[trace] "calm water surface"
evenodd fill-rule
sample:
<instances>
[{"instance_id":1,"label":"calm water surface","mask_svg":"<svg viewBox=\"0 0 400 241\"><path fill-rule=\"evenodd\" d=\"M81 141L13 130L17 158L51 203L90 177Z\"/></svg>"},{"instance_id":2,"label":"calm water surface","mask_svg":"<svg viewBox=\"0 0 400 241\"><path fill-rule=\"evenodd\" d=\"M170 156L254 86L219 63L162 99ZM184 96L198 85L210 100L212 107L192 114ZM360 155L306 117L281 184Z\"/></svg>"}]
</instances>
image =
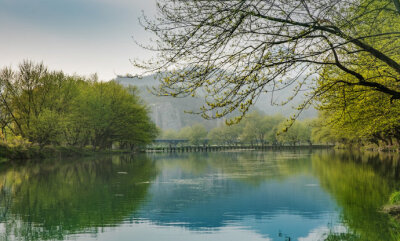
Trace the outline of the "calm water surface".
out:
<instances>
[{"instance_id":1,"label":"calm water surface","mask_svg":"<svg viewBox=\"0 0 400 241\"><path fill-rule=\"evenodd\" d=\"M327 151L295 151L291 152L230 152L208 153L156 154L129 156L107 156L99 158L52 160L37 162L0 164L0 240L161 240L169 241L216 240L221 241L248 240L297 240L301 241L318 240L399 240L400 225L378 210L386 203L391 192L399 188L399 160L398 156Z\"/></svg>"}]
</instances>

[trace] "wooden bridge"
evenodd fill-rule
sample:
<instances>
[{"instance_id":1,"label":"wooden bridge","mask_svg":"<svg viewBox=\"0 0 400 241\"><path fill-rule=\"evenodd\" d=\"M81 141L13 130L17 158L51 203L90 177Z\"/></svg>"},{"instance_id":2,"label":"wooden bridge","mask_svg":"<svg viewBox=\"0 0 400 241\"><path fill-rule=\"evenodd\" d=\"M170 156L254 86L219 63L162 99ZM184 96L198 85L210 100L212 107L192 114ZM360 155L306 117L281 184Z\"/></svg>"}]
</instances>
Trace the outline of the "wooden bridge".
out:
<instances>
[{"instance_id":1,"label":"wooden bridge","mask_svg":"<svg viewBox=\"0 0 400 241\"><path fill-rule=\"evenodd\" d=\"M150 146L146 148L146 152L205 152L220 151L233 150L237 151L244 150L279 150L314 149L324 149L333 148L334 145L298 145L294 146L290 145L257 145L259 146L251 145L205 145L207 144L201 145L173 145L174 142L155 142L158 143L168 143L170 146ZM186 140L178 143L188 143L188 141Z\"/></svg>"}]
</instances>

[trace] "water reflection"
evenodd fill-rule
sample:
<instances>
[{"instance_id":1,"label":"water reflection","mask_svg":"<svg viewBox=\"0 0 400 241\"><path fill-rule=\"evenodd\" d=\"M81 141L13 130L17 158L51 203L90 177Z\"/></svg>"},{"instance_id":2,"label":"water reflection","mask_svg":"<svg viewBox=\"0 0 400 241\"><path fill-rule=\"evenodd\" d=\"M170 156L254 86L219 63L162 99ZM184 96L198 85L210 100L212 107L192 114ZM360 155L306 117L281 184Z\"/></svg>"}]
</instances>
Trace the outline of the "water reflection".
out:
<instances>
[{"instance_id":1,"label":"water reflection","mask_svg":"<svg viewBox=\"0 0 400 241\"><path fill-rule=\"evenodd\" d=\"M9 240L67 240L229 240L335 240L399 240L399 225L378 210L387 200L391 192L398 187L399 165L398 156L331 151L298 151L294 152L236 152L169 154L157 154L137 156L119 156L95 158L84 160L51 160L39 163L11 164L0 166L0 234L0 239Z\"/></svg>"},{"instance_id":2,"label":"water reflection","mask_svg":"<svg viewBox=\"0 0 400 241\"><path fill-rule=\"evenodd\" d=\"M310 173L310 153L213 153L209 154L190 154L166 160L161 157L157 164L161 172L148 191L153 198L137 213L137 217L148 220L158 225L168 225L181 226L194 230L218 230L222 227L233 224L251 229L265 237L279 239L279 230L292 237L298 237L307 236L310 230L321 224L327 224L337 219L336 210L338 209L327 193L320 188L317 179Z\"/></svg>"},{"instance_id":3,"label":"water reflection","mask_svg":"<svg viewBox=\"0 0 400 241\"><path fill-rule=\"evenodd\" d=\"M396 155L352 152L340 152L336 151L335 153L316 154L312 156L313 170L315 174L320 180L321 186L328 191L342 209L341 215L343 223L359 237L359 240L398 240L399 236L400 226L388 218L387 215L379 211L382 206L387 202L390 194L393 190L400 185L397 179L399 172L399 157Z\"/></svg>"},{"instance_id":4,"label":"water reflection","mask_svg":"<svg viewBox=\"0 0 400 241\"><path fill-rule=\"evenodd\" d=\"M108 157L92 160L72 160L54 161L43 163L29 163L25 165L14 165L10 167L3 167L0 171L0 180L2 215L1 222L6 224L3 228L6 235L11 233L22 240L63 239L67 234L82 232L96 233L103 227L118 225L136 210L145 198L150 180L154 179L157 173L153 162L145 158L138 159L127 156L121 157Z\"/></svg>"}]
</instances>

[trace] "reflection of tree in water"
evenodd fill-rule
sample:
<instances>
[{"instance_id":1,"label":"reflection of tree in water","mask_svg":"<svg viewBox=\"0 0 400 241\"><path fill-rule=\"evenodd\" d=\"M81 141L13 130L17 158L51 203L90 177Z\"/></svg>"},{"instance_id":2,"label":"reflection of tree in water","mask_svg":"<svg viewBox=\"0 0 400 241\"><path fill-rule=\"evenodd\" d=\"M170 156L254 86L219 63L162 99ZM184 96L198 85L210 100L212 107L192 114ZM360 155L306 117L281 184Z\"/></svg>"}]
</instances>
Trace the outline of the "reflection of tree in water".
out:
<instances>
[{"instance_id":1,"label":"reflection of tree in water","mask_svg":"<svg viewBox=\"0 0 400 241\"><path fill-rule=\"evenodd\" d=\"M159 169L168 168L178 168L187 173L193 175L202 176L210 170L212 170L226 176L227 178L236 179L247 184L257 186L269 179L284 179L294 174L310 174L311 164L309 160L311 152L310 150L299 150L297 151L280 151L258 152L249 151L245 152L221 152L199 153L193 153L157 155L153 156L154 159L159 159L158 165L163 166Z\"/></svg>"},{"instance_id":2,"label":"reflection of tree in water","mask_svg":"<svg viewBox=\"0 0 400 241\"><path fill-rule=\"evenodd\" d=\"M140 205L146 195L150 180L154 179L157 173L156 169L153 163L145 157L130 157L126 156L118 157L114 156L93 160L66 160L40 164L32 163L21 166L15 165L0 172L0 190L9 190L9 192L1 192L4 197L13 199L11 205L2 201L0 204L4 211L8 204L9 211L5 217L7 231L25 240L56 239L62 239L66 235L84 231L85 232L96 233L99 227L112 226L120 223L134 212Z\"/></svg>"},{"instance_id":3,"label":"reflection of tree in water","mask_svg":"<svg viewBox=\"0 0 400 241\"><path fill-rule=\"evenodd\" d=\"M0 185L0 224L4 222L5 227L6 227L3 233L0 233L0 240L8 240L9 234L10 236L9 230L11 229L6 226L10 226L11 225L7 222L10 218L10 210L12 202L12 196L9 188L8 188L4 185Z\"/></svg>"},{"instance_id":4,"label":"reflection of tree in water","mask_svg":"<svg viewBox=\"0 0 400 241\"><path fill-rule=\"evenodd\" d=\"M391 240L398 240L398 239L399 225L391 221L386 214L379 211L383 205L387 202L390 194L400 182L394 177L398 177L399 163L396 157L377 154L350 152L331 152L329 153L312 155L312 163L315 176L319 177L321 186L330 193L342 209L342 221L349 228L349 232L355 232L346 239L339 234L330 234L327 240ZM336 239L339 237L343 239Z\"/></svg>"},{"instance_id":5,"label":"reflection of tree in water","mask_svg":"<svg viewBox=\"0 0 400 241\"><path fill-rule=\"evenodd\" d=\"M389 219L387 215L380 212L380 208L386 203L391 192L399 186L400 160L399 155L379 153L366 153L342 151L313 151L313 155L303 151L298 153L292 152L267 152L213 153L168 155L168 161L160 160L163 167L180 168L185 172L200 176L212 169L217 169L221 173L246 185L257 186L271 179L280 180L299 174L316 176L320 181L321 187L327 191L342 209L341 216L343 223L348 229L348 234L330 233L326 240L399 240L400 226Z\"/></svg>"},{"instance_id":6,"label":"reflection of tree in water","mask_svg":"<svg viewBox=\"0 0 400 241\"><path fill-rule=\"evenodd\" d=\"M325 239L325 241L359 241L360 239L360 237L355 234L351 233L335 233L331 232L333 233L329 233Z\"/></svg>"},{"instance_id":7,"label":"reflection of tree in water","mask_svg":"<svg viewBox=\"0 0 400 241\"><path fill-rule=\"evenodd\" d=\"M223 184L234 194L238 187L249 191L249 186L257 187L269 180L283 180L297 174L318 177L321 187L330 193L342 210L342 218L344 225L348 227L349 235L331 233L328 240L396 240L396 229L400 230L385 214L379 212L379 208L387 202L389 194L397 187L400 163L398 156L379 154L364 154L344 152L313 152L310 159L310 153L306 151L299 152L265 152L187 153L176 155L156 155L151 157L155 162L151 161L145 157L108 157L96 160L67 160L44 163L29 163L22 166L15 164L0 171L0 222L5 222L5 233L0 235L5 241L10 234L14 234L22 240L63 239L66 235L81 232L96 233L100 227L117 225L133 215L145 198L151 181L156 177L159 169L179 169L185 173L189 173L188 177L202 177L211 171L224 175L228 180L216 180L221 186L216 191L226 190ZM215 219L216 226L223 225L222 214L227 210L243 211L243 203L235 195L235 203L225 203L229 198L223 199L225 194L219 193L209 197L214 209L210 211L216 214ZM184 217L184 221L204 225L212 222L204 209L203 202L195 202L188 199L187 205L192 211L193 216L186 212L182 216L166 217L166 224ZM201 193L187 185L177 185L176 193L171 193L170 200L166 193L160 193L160 200L166 203L165 208L175 208L169 201L179 201L176 195L182 193L182 199L191 197L191 193L207 198L206 193ZM243 202L250 200L252 204L247 213L257 213L261 210L265 210L265 194L249 198L243 197ZM308 193L295 201L298 206L303 201L306 208ZM159 212L147 218L159 219L163 224ZM256 205L255 200L259 200L260 205ZM277 207L271 204L272 210ZM237 192L238 197L244 196ZM160 208L160 203L154 203ZM254 194L258 193L255 187Z\"/></svg>"}]
</instances>

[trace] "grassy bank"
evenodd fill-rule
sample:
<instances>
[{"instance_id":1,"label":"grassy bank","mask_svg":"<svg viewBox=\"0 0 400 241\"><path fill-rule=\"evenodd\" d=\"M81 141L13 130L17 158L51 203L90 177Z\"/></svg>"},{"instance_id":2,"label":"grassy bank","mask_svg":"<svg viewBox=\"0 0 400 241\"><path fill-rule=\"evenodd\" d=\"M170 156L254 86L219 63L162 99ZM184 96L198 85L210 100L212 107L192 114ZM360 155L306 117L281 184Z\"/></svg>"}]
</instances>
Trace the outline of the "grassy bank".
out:
<instances>
[{"instance_id":1,"label":"grassy bank","mask_svg":"<svg viewBox=\"0 0 400 241\"><path fill-rule=\"evenodd\" d=\"M131 151L125 150L95 150L92 148L63 147L61 146L46 146L42 148L38 146L12 146L2 143L0 146L0 162L6 162L10 160L17 160L36 159L51 158L62 157L89 156L102 154L125 153L131 153Z\"/></svg>"},{"instance_id":2,"label":"grassy bank","mask_svg":"<svg viewBox=\"0 0 400 241\"><path fill-rule=\"evenodd\" d=\"M383 207L383 211L388 214L392 217L398 222L400 221L400 191L396 191L392 193L389 199L389 200L388 204Z\"/></svg>"},{"instance_id":3,"label":"grassy bank","mask_svg":"<svg viewBox=\"0 0 400 241\"><path fill-rule=\"evenodd\" d=\"M389 145L379 144L381 145L373 144L369 144L365 145L361 144L342 144L340 143L335 145L335 149L344 150L355 149L363 151L382 152L400 152L400 146L396 144L397 145Z\"/></svg>"}]
</instances>

